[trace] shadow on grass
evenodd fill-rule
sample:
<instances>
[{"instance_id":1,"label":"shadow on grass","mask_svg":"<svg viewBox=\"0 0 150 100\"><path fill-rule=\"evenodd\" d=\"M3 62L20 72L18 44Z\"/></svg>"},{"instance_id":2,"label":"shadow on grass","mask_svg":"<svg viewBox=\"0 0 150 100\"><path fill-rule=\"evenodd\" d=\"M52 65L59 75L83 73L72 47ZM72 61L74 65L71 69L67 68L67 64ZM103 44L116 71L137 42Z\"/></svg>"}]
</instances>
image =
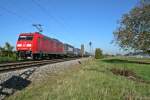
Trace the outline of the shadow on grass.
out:
<instances>
[{"instance_id":1,"label":"shadow on grass","mask_svg":"<svg viewBox=\"0 0 150 100\"><path fill-rule=\"evenodd\" d=\"M104 62L117 64L126 63L139 64L145 64L149 65L150 63L150 62L136 61L125 60L119 59L104 59L106 60L101 60Z\"/></svg>"}]
</instances>

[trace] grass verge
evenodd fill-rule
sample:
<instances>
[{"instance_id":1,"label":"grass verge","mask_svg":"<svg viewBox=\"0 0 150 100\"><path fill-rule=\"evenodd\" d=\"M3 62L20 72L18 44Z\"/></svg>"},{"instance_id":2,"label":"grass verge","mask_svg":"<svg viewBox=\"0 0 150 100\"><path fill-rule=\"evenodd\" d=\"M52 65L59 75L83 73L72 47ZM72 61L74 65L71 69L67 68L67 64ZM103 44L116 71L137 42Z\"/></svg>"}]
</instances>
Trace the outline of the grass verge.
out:
<instances>
[{"instance_id":1,"label":"grass verge","mask_svg":"<svg viewBox=\"0 0 150 100\"><path fill-rule=\"evenodd\" d=\"M150 98L150 84L135 81L131 80L126 77L118 75L113 74L110 70L113 68L120 69L126 69L131 70L144 80L149 81L150 79L150 65L148 64L142 64L127 62L122 62L118 60L123 60L120 58L112 58L110 59L97 60L93 60L86 62L83 63L79 66L75 66L63 72L62 72L55 74L50 74L49 77L45 77L45 81L40 82L36 84L31 84L30 86L23 90L14 94L14 95L9 97L8 100L127 100L144 99L149 100ZM117 59L117 61L113 61Z\"/></svg>"},{"instance_id":2,"label":"grass verge","mask_svg":"<svg viewBox=\"0 0 150 100\"><path fill-rule=\"evenodd\" d=\"M9 62L17 61L16 60L16 58L14 57L0 57L0 63Z\"/></svg>"}]
</instances>

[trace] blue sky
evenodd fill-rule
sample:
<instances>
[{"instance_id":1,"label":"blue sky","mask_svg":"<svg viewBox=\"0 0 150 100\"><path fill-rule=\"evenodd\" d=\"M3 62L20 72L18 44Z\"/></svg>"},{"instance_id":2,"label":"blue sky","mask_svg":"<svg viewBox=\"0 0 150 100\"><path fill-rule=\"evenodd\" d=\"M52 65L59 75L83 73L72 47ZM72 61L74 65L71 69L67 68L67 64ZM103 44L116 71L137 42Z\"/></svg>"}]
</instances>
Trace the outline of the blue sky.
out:
<instances>
[{"instance_id":1,"label":"blue sky","mask_svg":"<svg viewBox=\"0 0 150 100\"><path fill-rule=\"evenodd\" d=\"M34 24L39 23L43 25L44 30L43 34L47 36L59 39L60 41L69 43L75 46L76 47L80 47L81 43L82 45L83 43L88 51L89 49L88 43L91 41L93 45L93 48L101 48L104 52L111 53L120 53L119 47L112 44L110 43L113 39L113 32L117 27L118 26L117 22L121 17L124 13L126 13L135 6L138 2L138 0L1 0L0 3L0 46L3 46L6 41L10 42L13 46L15 46L19 33L24 32L33 32L37 30L31 25Z\"/></svg>"}]
</instances>

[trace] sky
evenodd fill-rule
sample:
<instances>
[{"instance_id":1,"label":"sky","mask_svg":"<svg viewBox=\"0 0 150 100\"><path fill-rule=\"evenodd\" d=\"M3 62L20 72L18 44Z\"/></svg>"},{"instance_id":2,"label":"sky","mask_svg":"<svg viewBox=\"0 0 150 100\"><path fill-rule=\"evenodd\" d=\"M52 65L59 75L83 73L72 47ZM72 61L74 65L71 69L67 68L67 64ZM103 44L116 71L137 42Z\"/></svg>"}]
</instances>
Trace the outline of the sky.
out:
<instances>
[{"instance_id":1,"label":"sky","mask_svg":"<svg viewBox=\"0 0 150 100\"><path fill-rule=\"evenodd\" d=\"M92 44L92 48L100 48L106 53L116 54L117 53L125 53L116 45L110 43L113 39L113 33L119 25L117 22L121 19L122 15L129 12L139 1L140 0L1 0L0 3L0 46L2 46L7 42L11 43L14 47L16 44L16 42L20 33L27 32L34 32L38 30L31 25L34 24L42 24L43 30L43 34L50 37L55 38L65 43L68 43L76 47L80 48L81 44L84 44L87 51L89 51L89 45L88 45L91 40Z\"/></svg>"}]
</instances>

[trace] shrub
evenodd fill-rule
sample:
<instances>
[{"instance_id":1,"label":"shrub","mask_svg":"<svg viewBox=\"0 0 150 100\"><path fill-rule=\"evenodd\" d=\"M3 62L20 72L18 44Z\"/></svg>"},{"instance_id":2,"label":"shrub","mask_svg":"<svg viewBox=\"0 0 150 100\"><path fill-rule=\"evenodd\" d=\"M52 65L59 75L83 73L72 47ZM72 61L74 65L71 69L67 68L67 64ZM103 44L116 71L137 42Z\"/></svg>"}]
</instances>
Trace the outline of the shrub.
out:
<instances>
[{"instance_id":1,"label":"shrub","mask_svg":"<svg viewBox=\"0 0 150 100\"><path fill-rule=\"evenodd\" d=\"M95 53L95 58L98 59L102 58L103 57L102 50L100 48L96 48Z\"/></svg>"},{"instance_id":2,"label":"shrub","mask_svg":"<svg viewBox=\"0 0 150 100\"><path fill-rule=\"evenodd\" d=\"M5 62L9 62L16 61L16 59L12 57L0 57L0 63Z\"/></svg>"}]
</instances>

